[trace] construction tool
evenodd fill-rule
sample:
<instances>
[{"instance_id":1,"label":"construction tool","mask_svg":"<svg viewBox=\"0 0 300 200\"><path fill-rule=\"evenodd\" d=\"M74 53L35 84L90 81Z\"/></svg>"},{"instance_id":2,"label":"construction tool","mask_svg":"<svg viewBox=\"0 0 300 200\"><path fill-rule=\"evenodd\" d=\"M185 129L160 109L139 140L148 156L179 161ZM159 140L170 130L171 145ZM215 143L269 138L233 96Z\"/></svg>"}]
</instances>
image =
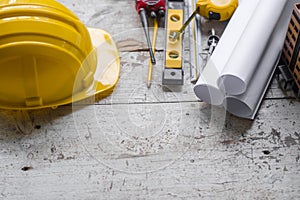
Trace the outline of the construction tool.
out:
<instances>
[{"instance_id":1,"label":"construction tool","mask_svg":"<svg viewBox=\"0 0 300 200\"><path fill-rule=\"evenodd\" d=\"M163 17L165 14L165 0L136 0L136 9L140 17L144 30L146 38L152 64L155 64L156 62L152 46L150 39L149 32L147 15L153 18L159 17Z\"/></svg>"},{"instance_id":2,"label":"construction tool","mask_svg":"<svg viewBox=\"0 0 300 200\"><path fill-rule=\"evenodd\" d=\"M142 9L146 10L146 13L147 15L152 17L153 18L160 17L164 17L165 15L165 9L166 1L164 0L136 0L136 9L138 13Z\"/></svg>"},{"instance_id":3,"label":"construction tool","mask_svg":"<svg viewBox=\"0 0 300 200\"><path fill-rule=\"evenodd\" d=\"M154 20L154 25L153 36L152 49L155 49L156 45L157 34L158 30L158 21L156 20ZM153 66L152 62L149 62L148 71L147 87L150 88L151 84L152 76ZM153 53L155 54L155 50Z\"/></svg>"},{"instance_id":4,"label":"construction tool","mask_svg":"<svg viewBox=\"0 0 300 200\"><path fill-rule=\"evenodd\" d=\"M207 43L209 47L208 50L208 55L210 56L213 52L217 45L220 39L218 35L216 35L214 27L213 29L212 27L211 32L208 38Z\"/></svg>"},{"instance_id":5,"label":"construction tool","mask_svg":"<svg viewBox=\"0 0 300 200\"><path fill-rule=\"evenodd\" d=\"M183 43L182 36L178 36L178 40L174 41L170 40L169 37L170 33L175 30L179 30L183 23L184 15L184 7L185 5L184 0L169 0L167 5L166 30L166 34L165 53L164 57L165 59L162 80L162 85L183 85L183 78L184 74L183 67Z\"/></svg>"},{"instance_id":6,"label":"construction tool","mask_svg":"<svg viewBox=\"0 0 300 200\"><path fill-rule=\"evenodd\" d=\"M189 56L190 74L190 82L194 84L197 82L199 76L199 72L202 71L203 61L202 57L198 55L202 53L201 43L202 39L201 28L201 18L199 14L198 13L195 17L194 23L189 28L189 33L188 31L189 37L189 47L190 51L189 52L190 58ZM194 12L197 0L189 0L188 3L188 13L189 15L193 13Z\"/></svg>"},{"instance_id":7,"label":"construction tool","mask_svg":"<svg viewBox=\"0 0 300 200\"><path fill-rule=\"evenodd\" d=\"M170 33L169 38L171 41L175 41L179 39L179 37L192 20L197 14L199 14L204 17L211 20L216 20L223 21L227 20L231 17L235 10L238 5L238 0L198 0L196 4L196 8L195 10L188 19L179 30L174 30Z\"/></svg>"}]
</instances>

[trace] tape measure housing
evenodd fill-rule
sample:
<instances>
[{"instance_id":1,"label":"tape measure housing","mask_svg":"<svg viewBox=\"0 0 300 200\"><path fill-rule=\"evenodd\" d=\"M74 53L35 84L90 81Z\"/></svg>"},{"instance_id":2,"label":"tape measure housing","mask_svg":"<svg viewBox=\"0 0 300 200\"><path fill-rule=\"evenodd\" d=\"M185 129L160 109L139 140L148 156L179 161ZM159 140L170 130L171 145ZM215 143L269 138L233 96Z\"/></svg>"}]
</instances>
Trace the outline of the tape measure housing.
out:
<instances>
[{"instance_id":1,"label":"tape measure housing","mask_svg":"<svg viewBox=\"0 0 300 200\"><path fill-rule=\"evenodd\" d=\"M204 17L211 20L216 20L223 21L227 20L231 17L235 10L238 5L238 0L198 0L197 4L196 2L196 7L199 11L199 14Z\"/></svg>"}]
</instances>

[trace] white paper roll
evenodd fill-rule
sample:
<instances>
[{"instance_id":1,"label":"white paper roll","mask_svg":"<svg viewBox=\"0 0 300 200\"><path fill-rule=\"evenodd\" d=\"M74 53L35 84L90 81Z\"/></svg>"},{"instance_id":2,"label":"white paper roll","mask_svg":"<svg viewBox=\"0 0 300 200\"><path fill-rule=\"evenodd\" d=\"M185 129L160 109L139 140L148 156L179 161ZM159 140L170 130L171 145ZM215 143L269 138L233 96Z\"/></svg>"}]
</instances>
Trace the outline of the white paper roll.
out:
<instances>
[{"instance_id":1,"label":"white paper roll","mask_svg":"<svg viewBox=\"0 0 300 200\"><path fill-rule=\"evenodd\" d=\"M197 97L204 101L213 105L222 105L224 98L224 94L220 91L218 86L217 81L221 73L231 54L234 49L247 26L247 25L258 5L260 0L243 0L237 8L235 12L231 18L226 28L223 33L217 46L212 55L209 59L207 64L201 74L194 88L194 91Z\"/></svg>"},{"instance_id":2,"label":"white paper roll","mask_svg":"<svg viewBox=\"0 0 300 200\"><path fill-rule=\"evenodd\" d=\"M237 96L226 96L226 109L231 113L240 117L254 119L260 104L270 82L275 69L275 63L279 54L280 54L284 41L287 29L294 3L299 2L299 0L288 0L288 1L277 24L269 41L265 52L262 56L252 80L251 81L246 92L244 94ZM255 50L252 54L256 53Z\"/></svg>"},{"instance_id":3,"label":"white paper roll","mask_svg":"<svg viewBox=\"0 0 300 200\"><path fill-rule=\"evenodd\" d=\"M257 69L258 64L265 49L268 43L270 37L275 27L285 5L288 0L261 0L258 5L242 36L239 40L228 61L226 65L221 73L221 76L218 80L218 84L219 88L227 94L232 95L237 95L241 94L245 92L252 78L254 73Z\"/></svg>"}]
</instances>

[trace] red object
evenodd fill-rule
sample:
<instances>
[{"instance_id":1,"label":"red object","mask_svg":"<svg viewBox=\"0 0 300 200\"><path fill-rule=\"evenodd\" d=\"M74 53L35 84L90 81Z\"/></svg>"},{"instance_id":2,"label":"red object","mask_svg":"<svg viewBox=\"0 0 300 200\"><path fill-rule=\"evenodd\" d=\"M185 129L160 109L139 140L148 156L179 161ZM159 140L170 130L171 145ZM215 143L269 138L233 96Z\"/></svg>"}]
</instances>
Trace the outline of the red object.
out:
<instances>
[{"instance_id":1,"label":"red object","mask_svg":"<svg viewBox=\"0 0 300 200\"><path fill-rule=\"evenodd\" d=\"M147 15L150 15L151 12L155 12L158 16L160 10L165 12L165 7L166 3L165 0L136 0L136 9L139 14L140 12L140 11L144 9L147 13Z\"/></svg>"}]
</instances>

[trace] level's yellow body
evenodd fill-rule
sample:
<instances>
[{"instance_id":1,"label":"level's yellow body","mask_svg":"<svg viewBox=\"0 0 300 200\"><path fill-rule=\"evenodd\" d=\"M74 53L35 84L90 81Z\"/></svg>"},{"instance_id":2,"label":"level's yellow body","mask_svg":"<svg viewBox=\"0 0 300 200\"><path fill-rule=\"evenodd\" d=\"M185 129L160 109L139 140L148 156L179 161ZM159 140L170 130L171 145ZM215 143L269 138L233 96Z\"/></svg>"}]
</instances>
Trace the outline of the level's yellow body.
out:
<instances>
[{"instance_id":1,"label":"level's yellow body","mask_svg":"<svg viewBox=\"0 0 300 200\"><path fill-rule=\"evenodd\" d=\"M210 19L214 19L222 21L228 20L231 17L235 10L238 5L238 0L198 0L196 4L196 8L199 10L199 14L204 17Z\"/></svg>"},{"instance_id":2,"label":"level's yellow body","mask_svg":"<svg viewBox=\"0 0 300 200\"><path fill-rule=\"evenodd\" d=\"M184 74L183 67L183 36L181 35L175 40L172 39L173 34L178 32L182 26L184 21L184 0L169 0L167 5L166 26L167 31L166 32L165 55L165 59L162 80L162 85L183 85L183 78Z\"/></svg>"},{"instance_id":3,"label":"level's yellow body","mask_svg":"<svg viewBox=\"0 0 300 200\"><path fill-rule=\"evenodd\" d=\"M168 17L167 22L168 32L166 39L167 40L166 45L166 68L182 68L182 36L180 36L176 42L171 42L168 36L168 34L169 36L171 31L178 31L182 25L183 23L183 10L177 9L169 9L168 12ZM177 20L172 20L174 18Z\"/></svg>"}]
</instances>

